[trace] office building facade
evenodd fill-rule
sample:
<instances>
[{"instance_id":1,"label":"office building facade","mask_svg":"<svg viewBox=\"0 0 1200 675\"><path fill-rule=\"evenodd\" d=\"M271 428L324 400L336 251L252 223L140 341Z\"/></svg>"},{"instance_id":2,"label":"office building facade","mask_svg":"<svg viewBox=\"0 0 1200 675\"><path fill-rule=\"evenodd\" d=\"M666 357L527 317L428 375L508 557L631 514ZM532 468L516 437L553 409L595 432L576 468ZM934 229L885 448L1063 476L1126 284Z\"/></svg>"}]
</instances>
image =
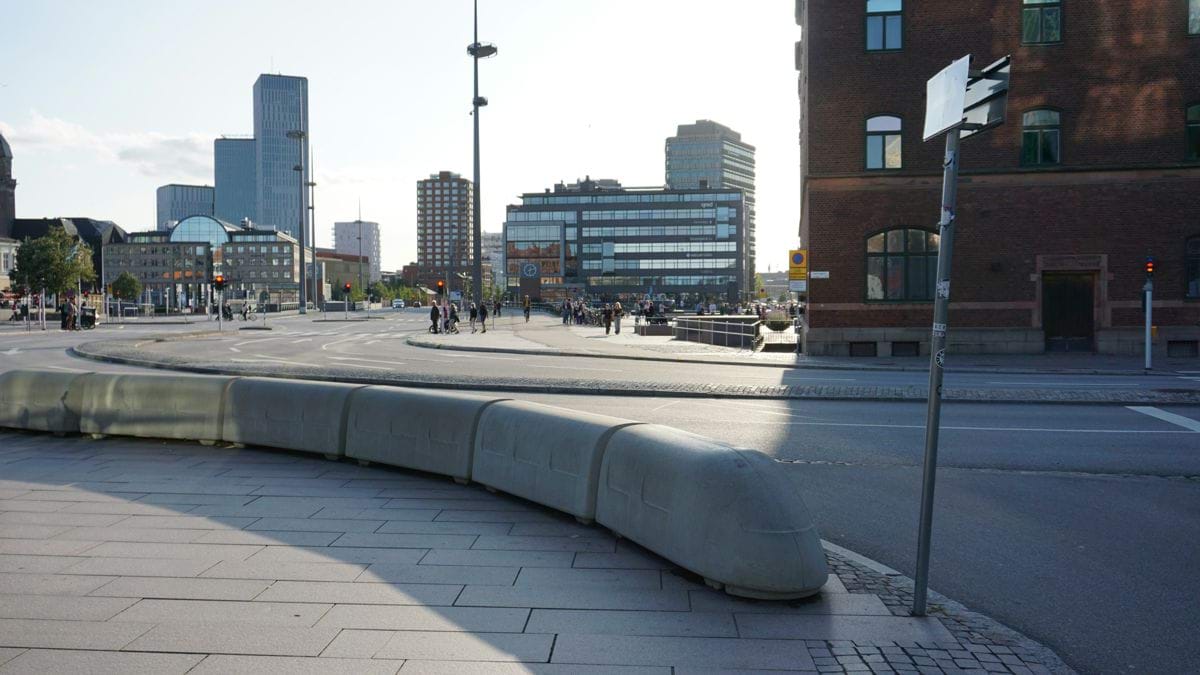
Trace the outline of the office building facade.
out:
<instances>
[{"instance_id":1,"label":"office building facade","mask_svg":"<svg viewBox=\"0 0 1200 675\"><path fill-rule=\"evenodd\" d=\"M469 272L473 254L473 203L474 187L472 182L455 173L443 171L417 182L417 243L418 255L417 266L434 269L437 275L446 270Z\"/></svg>"},{"instance_id":2,"label":"office building facade","mask_svg":"<svg viewBox=\"0 0 1200 675\"><path fill-rule=\"evenodd\" d=\"M0 238L11 238L16 215L15 210L15 196L16 182L13 176L13 154L9 143L0 134Z\"/></svg>"},{"instance_id":3,"label":"office building facade","mask_svg":"<svg viewBox=\"0 0 1200 675\"><path fill-rule=\"evenodd\" d=\"M255 223L262 227L277 229L299 240L301 223L307 221L307 189L301 186L310 182L308 155L308 81L303 77L263 74L255 82L253 92L256 194L257 216ZM289 132L301 131L306 138L300 140L288 137ZM302 178L293 168L297 166L303 166Z\"/></svg>"},{"instance_id":4,"label":"office building facade","mask_svg":"<svg viewBox=\"0 0 1200 675\"><path fill-rule=\"evenodd\" d=\"M174 224L194 215L203 215L212 216L214 212L214 188L209 186L170 184L158 187L156 193L156 229L160 231L170 230Z\"/></svg>"},{"instance_id":5,"label":"office building facade","mask_svg":"<svg viewBox=\"0 0 1200 675\"><path fill-rule=\"evenodd\" d=\"M227 222L240 225L246 218L255 221L258 217L256 167L256 143L254 138L224 137L214 140L214 217Z\"/></svg>"},{"instance_id":6,"label":"office building facade","mask_svg":"<svg viewBox=\"0 0 1200 675\"><path fill-rule=\"evenodd\" d=\"M504 229L506 287L511 295L525 295L550 301L578 295L600 298L639 298L645 295L662 296L687 303L702 299L741 300L750 291L753 272L747 257L746 209L743 192L733 189L677 190L622 188L618 182L585 180L572 184L557 184L551 192L523 194L521 205L509 205Z\"/></svg>"},{"instance_id":7,"label":"office building facade","mask_svg":"<svg viewBox=\"0 0 1200 675\"><path fill-rule=\"evenodd\" d=\"M668 188L677 190L719 188L739 189L745 195L749 270L753 275L756 259L756 237L755 147L742 141L739 133L721 124L708 120L699 120L692 124L679 125L675 136L668 138L665 145L666 181Z\"/></svg>"},{"instance_id":8,"label":"office building facade","mask_svg":"<svg viewBox=\"0 0 1200 675\"><path fill-rule=\"evenodd\" d=\"M812 354L924 354L928 352L935 286L943 141L922 142L926 81L958 57L972 53L975 69L1011 53L1013 74L1005 124L962 143L948 340L950 354L1066 351L1141 354L1146 257L1154 258L1154 351L1187 356L1200 349L1200 26L1190 23L1184 0L1096 0L1084 3L1031 0L974 3L955 0L799 0L795 16L804 33L794 52L799 73L802 213L800 232L812 269L824 274L809 281L807 345Z\"/></svg>"},{"instance_id":9,"label":"office building facade","mask_svg":"<svg viewBox=\"0 0 1200 675\"><path fill-rule=\"evenodd\" d=\"M354 220L356 221L334 222L334 249L337 253L356 257L361 255L369 264L364 264L366 286L381 280L382 273L380 262L381 249L379 223L370 221Z\"/></svg>"}]
</instances>

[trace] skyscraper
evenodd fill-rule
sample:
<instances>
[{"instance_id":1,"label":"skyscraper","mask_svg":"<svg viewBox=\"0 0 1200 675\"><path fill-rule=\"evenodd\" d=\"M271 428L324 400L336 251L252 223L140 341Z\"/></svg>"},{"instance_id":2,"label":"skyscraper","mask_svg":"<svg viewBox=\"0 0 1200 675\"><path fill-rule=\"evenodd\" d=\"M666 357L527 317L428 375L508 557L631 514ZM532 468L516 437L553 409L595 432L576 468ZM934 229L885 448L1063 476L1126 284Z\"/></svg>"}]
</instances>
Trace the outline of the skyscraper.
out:
<instances>
[{"instance_id":1,"label":"skyscraper","mask_svg":"<svg viewBox=\"0 0 1200 675\"><path fill-rule=\"evenodd\" d=\"M307 207L307 191L301 184L310 182L307 157L308 139L308 101L307 78L290 76L262 74L253 87L254 110L255 175L257 182L257 223L262 227L279 229L298 239L303 215ZM305 135L302 140L287 137L290 132L300 131ZM304 167L302 179L293 168L300 164Z\"/></svg>"},{"instance_id":2,"label":"skyscraper","mask_svg":"<svg viewBox=\"0 0 1200 675\"><path fill-rule=\"evenodd\" d=\"M381 280L381 251L378 222L357 220L356 221L334 222L334 232L335 252L355 256L363 256L366 260L367 273L363 275L367 284Z\"/></svg>"},{"instance_id":3,"label":"skyscraper","mask_svg":"<svg viewBox=\"0 0 1200 675\"><path fill-rule=\"evenodd\" d=\"M212 216L214 212L214 187L206 186L169 184L159 187L156 192L157 204L156 229L162 231L171 229L172 225L192 215L203 215Z\"/></svg>"},{"instance_id":4,"label":"skyscraper","mask_svg":"<svg viewBox=\"0 0 1200 675\"><path fill-rule=\"evenodd\" d=\"M708 120L699 120L693 124L678 125L676 136L666 139L666 181L669 188L675 190L711 188L735 188L743 191L746 204L746 248L748 259L747 273L752 281L755 270L755 147L742 141L739 133L721 124ZM746 288L752 288L752 283L747 283Z\"/></svg>"},{"instance_id":5,"label":"skyscraper","mask_svg":"<svg viewBox=\"0 0 1200 675\"><path fill-rule=\"evenodd\" d=\"M16 182L12 177L12 170L13 154L7 141L0 134L0 238L6 238L11 237L13 223L15 219L15 192Z\"/></svg>"},{"instance_id":6,"label":"skyscraper","mask_svg":"<svg viewBox=\"0 0 1200 675\"><path fill-rule=\"evenodd\" d=\"M444 269L452 265L460 271L467 271L473 249L472 218L473 210L473 183L457 174L443 171L417 182L418 223L417 227L418 265Z\"/></svg>"},{"instance_id":7,"label":"skyscraper","mask_svg":"<svg viewBox=\"0 0 1200 675\"><path fill-rule=\"evenodd\" d=\"M214 166L215 216L219 219L236 225L246 218L257 222L258 214L257 208L256 151L255 139L250 137L224 137L214 140Z\"/></svg>"}]
</instances>

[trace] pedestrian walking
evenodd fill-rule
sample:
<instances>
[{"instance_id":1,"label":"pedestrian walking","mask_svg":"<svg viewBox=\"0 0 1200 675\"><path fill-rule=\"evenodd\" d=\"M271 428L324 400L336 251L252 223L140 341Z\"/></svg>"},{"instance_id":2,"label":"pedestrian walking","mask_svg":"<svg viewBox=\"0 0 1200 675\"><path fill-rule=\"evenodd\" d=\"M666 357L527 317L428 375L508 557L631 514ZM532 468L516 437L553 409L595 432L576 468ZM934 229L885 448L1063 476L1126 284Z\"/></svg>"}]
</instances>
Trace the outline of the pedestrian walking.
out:
<instances>
[{"instance_id":1,"label":"pedestrian walking","mask_svg":"<svg viewBox=\"0 0 1200 675\"><path fill-rule=\"evenodd\" d=\"M613 309L611 305L605 304L602 311L602 318L606 335L610 334L613 318Z\"/></svg>"},{"instance_id":2,"label":"pedestrian walking","mask_svg":"<svg viewBox=\"0 0 1200 675\"><path fill-rule=\"evenodd\" d=\"M430 322L431 320L430 332L435 334L439 333L440 313L436 304L431 304L430 311Z\"/></svg>"},{"instance_id":3,"label":"pedestrian walking","mask_svg":"<svg viewBox=\"0 0 1200 675\"><path fill-rule=\"evenodd\" d=\"M531 306L531 302L530 297L526 295L523 302L523 312L526 324L530 321Z\"/></svg>"},{"instance_id":4,"label":"pedestrian walking","mask_svg":"<svg viewBox=\"0 0 1200 675\"><path fill-rule=\"evenodd\" d=\"M615 334L620 334L621 330L621 320L623 313L623 308L618 299L613 305L612 312L615 331Z\"/></svg>"},{"instance_id":5,"label":"pedestrian walking","mask_svg":"<svg viewBox=\"0 0 1200 675\"><path fill-rule=\"evenodd\" d=\"M479 317L481 324L483 333L486 333L487 329L488 310L486 302L481 302L479 306Z\"/></svg>"},{"instance_id":6,"label":"pedestrian walking","mask_svg":"<svg viewBox=\"0 0 1200 675\"><path fill-rule=\"evenodd\" d=\"M479 311L477 307L476 303L472 302L470 306L469 313L469 321L472 335L476 332L476 323L478 316Z\"/></svg>"}]
</instances>

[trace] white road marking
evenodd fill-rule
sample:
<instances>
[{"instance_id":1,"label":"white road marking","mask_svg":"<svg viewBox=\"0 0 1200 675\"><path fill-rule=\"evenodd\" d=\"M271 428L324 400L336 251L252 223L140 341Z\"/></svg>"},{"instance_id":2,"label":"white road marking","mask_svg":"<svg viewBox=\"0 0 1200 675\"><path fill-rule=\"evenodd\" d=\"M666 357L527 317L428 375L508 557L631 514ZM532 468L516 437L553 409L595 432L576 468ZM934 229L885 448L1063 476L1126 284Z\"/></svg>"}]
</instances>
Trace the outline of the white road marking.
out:
<instances>
[{"instance_id":1,"label":"white road marking","mask_svg":"<svg viewBox=\"0 0 1200 675\"><path fill-rule=\"evenodd\" d=\"M242 351L236 347L231 347L233 346L229 347L230 351L236 352L240 353Z\"/></svg>"},{"instance_id":2,"label":"white road marking","mask_svg":"<svg viewBox=\"0 0 1200 675\"><path fill-rule=\"evenodd\" d=\"M403 365L405 362L380 361L382 360L375 358L370 359L366 358L347 357L329 356L330 360L347 361L364 361L370 363L386 363L394 365Z\"/></svg>"},{"instance_id":3,"label":"white road marking","mask_svg":"<svg viewBox=\"0 0 1200 675\"><path fill-rule=\"evenodd\" d=\"M292 341L292 344L297 344L311 341L312 338L303 338Z\"/></svg>"},{"instance_id":4,"label":"white road marking","mask_svg":"<svg viewBox=\"0 0 1200 675\"><path fill-rule=\"evenodd\" d=\"M8 356L14 356L20 354L20 349L14 347L5 351L0 353L4 354Z\"/></svg>"},{"instance_id":5,"label":"white road marking","mask_svg":"<svg viewBox=\"0 0 1200 675\"><path fill-rule=\"evenodd\" d=\"M1025 386L1050 387L1123 387L1130 386L1129 383L1064 383L1042 382L1018 382L996 381L990 381L986 384L1001 384ZM1134 382L1132 386L1144 386Z\"/></svg>"},{"instance_id":6,"label":"white road marking","mask_svg":"<svg viewBox=\"0 0 1200 675\"><path fill-rule=\"evenodd\" d=\"M1127 409L1140 413L1174 424L1194 432L1200 433L1200 422L1184 416L1164 411L1156 407L1144 406L1127 406Z\"/></svg>"},{"instance_id":7,"label":"white road marking","mask_svg":"<svg viewBox=\"0 0 1200 675\"><path fill-rule=\"evenodd\" d=\"M55 366L51 365L53 366L48 366L49 368L66 371L75 372L89 372L83 370L72 368L60 366Z\"/></svg>"},{"instance_id":8,"label":"white road marking","mask_svg":"<svg viewBox=\"0 0 1200 675\"><path fill-rule=\"evenodd\" d=\"M322 351L326 351L331 346L343 343L358 340L365 336L359 333L358 335L353 335L347 338L336 340L326 343L322 344L321 349Z\"/></svg>"},{"instance_id":9,"label":"white road marking","mask_svg":"<svg viewBox=\"0 0 1200 675\"><path fill-rule=\"evenodd\" d=\"M373 369L390 371L392 368L384 366L375 366L360 364L348 364L355 368Z\"/></svg>"},{"instance_id":10,"label":"white road marking","mask_svg":"<svg viewBox=\"0 0 1200 675\"><path fill-rule=\"evenodd\" d=\"M296 365L310 366L313 364L306 362L299 362L261 354L254 354L253 356L257 359L265 360Z\"/></svg>"},{"instance_id":11,"label":"white road marking","mask_svg":"<svg viewBox=\"0 0 1200 675\"><path fill-rule=\"evenodd\" d=\"M655 412L677 404L682 401L675 400L656 407L648 412Z\"/></svg>"}]
</instances>

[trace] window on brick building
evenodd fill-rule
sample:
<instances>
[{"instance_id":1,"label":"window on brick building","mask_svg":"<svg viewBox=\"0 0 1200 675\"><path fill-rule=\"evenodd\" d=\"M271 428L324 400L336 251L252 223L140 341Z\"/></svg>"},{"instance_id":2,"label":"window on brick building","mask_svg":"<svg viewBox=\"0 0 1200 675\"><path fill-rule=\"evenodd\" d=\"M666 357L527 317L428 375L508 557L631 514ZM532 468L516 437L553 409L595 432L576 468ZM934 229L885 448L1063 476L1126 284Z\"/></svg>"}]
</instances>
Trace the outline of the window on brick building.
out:
<instances>
[{"instance_id":1,"label":"window on brick building","mask_svg":"<svg viewBox=\"0 0 1200 675\"><path fill-rule=\"evenodd\" d=\"M866 300L871 301L929 301L933 299L936 281L937 259L940 237L937 233L925 230L900 228L878 233L866 238Z\"/></svg>"},{"instance_id":2,"label":"window on brick building","mask_svg":"<svg viewBox=\"0 0 1200 675\"><path fill-rule=\"evenodd\" d=\"M1187 239L1186 246L1185 266L1187 285L1186 294L1188 298L1196 299L1200 299L1200 236L1195 236Z\"/></svg>"},{"instance_id":3,"label":"window on brick building","mask_svg":"<svg viewBox=\"0 0 1200 675\"><path fill-rule=\"evenodd\" d=\"M1024 113L1023 118L1022 146L1021 163L1026 166L1053 165L1059 164L1061 160L1061 117L1059 112L1052 110L1034 110Z\"/></svg>"},{"instance_id":4,"label":"window on brick building","mask_svg":"<svg viewBox=\"0 0 1200 675\"><path fill-rule=\"evenodd\" d=\"M902 49L902 16L903 0L866 0L866 50L871 51L895 51Z\"/></svg>"},{"instance_id":5,"label":"window on brick building","mask_svg":"<svg viewBox=\"0 0 1200 675\"><path fill-rule=\"evenodd\" d=\"M1200 35L1200 0L1188 0L1188 33L1191 35Z\"/></svg>"},{"instance_id":6,"label":"window on brick building","mask_svg":"<svg viewBox=\"0 0 1200 675\"><path fill-rule=\"evenodd\" d=\"M1187 159L1194 161L1200 161L1200 103L1187 107L1186 115Z\"/></svg>"},{"instance_id":7,"label":"window on brick building","mask_svg":"<svg viewBox=\"0 0 1200 675\"><path fill-rule=\"evenodd\" d=\"M898 169L902 168L902 122L899 117L882 115L868 118L866 124L866 169L871 170Z\"/></svg>"},{"instance_id":8,"label":"window on brick building","mask_svg":"<svg viewBox=\"0 0 1200 675\"><path fill-rule=\"evenodd\" d=\"M1022 41L1027 44L1034 44L1057 43L1062 41L1062 0L1023 0L1022 23Z\"/></svg>"}]
</instances>

